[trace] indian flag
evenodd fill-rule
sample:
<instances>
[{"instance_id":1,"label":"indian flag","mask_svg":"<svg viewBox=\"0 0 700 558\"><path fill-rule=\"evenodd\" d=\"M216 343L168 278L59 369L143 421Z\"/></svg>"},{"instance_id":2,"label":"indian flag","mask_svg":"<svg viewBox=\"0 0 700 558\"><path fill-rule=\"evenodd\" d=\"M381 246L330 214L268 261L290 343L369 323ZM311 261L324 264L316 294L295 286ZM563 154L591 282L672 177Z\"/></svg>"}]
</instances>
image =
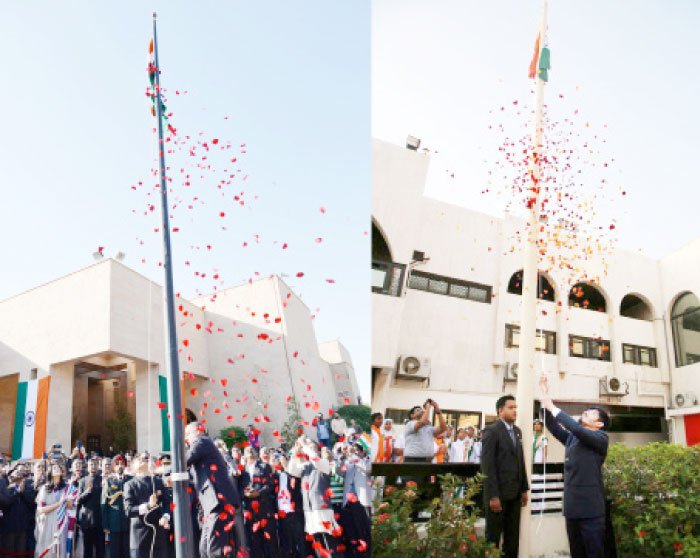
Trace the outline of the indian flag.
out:
<instances>
[{"instance_id":1,"label":"indian flag","mask_svg":"<svg viewBox=\"0 0 700 558\"><path fill-rule=\"evenodd\" d=\"M151 100L151 112L153 116L155 116L156 108L156 88L155 79L157 68L156 69L154 50L154 42L151 38L148 49L147 65L150 87L148 92Z\"/></svg>"},{"instance_id":2,"label":"indian flag","mask_svg":"<svg viewBox=\"0 0 700 558\"><path fill-rule=\"evenodd\" d=\"M551 67L550 58L550 51L547 46L543 46L540 49L541 40L541 36L539 32L535 44L533 56L530 63L528 75L530 79L535 79L537 76L545 82L548 82L548 71Z\"/></svg>"},{"instance_id":3,"label":"indian flag","mask_svg":"<svg viewBox=\"0 0 700 558\"><path fill-rule=\"evenodd\" d=\"M148 50L147 63L150 87L147 93L151 101L151 113L154 117L156 116L157 104L156 96L161 93L157 90L156 81L156 72L159 71L156 65L153 37L150 39ZM167 109L161 97L161 115L164 126L168 131L174 135L176 134L175 128L168 122Z\"/></svg>"},{"instance_id":4,"label":"indian flag","mask_svg":"<svg viewBox=\"0 0 700 558\"><path fill-rule=\"evenodd\" d=\"M16 460L21 458L28 459L39 459L45 450L50 375L41 379L18 383L14 434L12 448L12 459Z\"/></svg>"}]
</instances>

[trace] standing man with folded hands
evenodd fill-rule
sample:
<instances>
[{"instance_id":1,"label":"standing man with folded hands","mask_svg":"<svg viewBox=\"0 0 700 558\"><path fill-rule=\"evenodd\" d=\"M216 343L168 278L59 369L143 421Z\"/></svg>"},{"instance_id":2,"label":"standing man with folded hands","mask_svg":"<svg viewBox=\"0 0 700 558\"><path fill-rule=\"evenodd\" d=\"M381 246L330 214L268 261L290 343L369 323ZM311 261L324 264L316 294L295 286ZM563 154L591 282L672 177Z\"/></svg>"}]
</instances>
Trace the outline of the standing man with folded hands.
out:
<instances>
[{"instance_id":1,"label":"standing man with folded hands","mask_svg":"<svg viewBox=\"0 0 700 558\"><path fill-rule=\"evenodd\" d=\"M488 541L493 543L498 547L503 536L502 556L506 558L517 558L519 546L520 513L522 507L527 505L529 488L525 466L520 429L514 424L517 416L517 405L513 395L504 395L497 400L496 407L499 419L484 429L481 462L481 471L486 477L483 488L486 511L486 536Z\"/></svg>"},{"instance_id":2,"label":"standing man with folded hands","mask_svg":"<svg viewBox=\"0 0 700 558\"><path fill-rule=\"evenodd\" d=\"M584 411L581 418L578 422L554 405L550 396L547 377L543 375L540 379L539 384L542 393L540 399L545 409L545 423L548 429L565 447L563 514L566 520L566 525L572 558L604 558L605 518L605 504L602 474L602 467L607 454L609 440L605 430L610 424L610 417L601 407L593 406Z\"/></svg>"}]
</instances>

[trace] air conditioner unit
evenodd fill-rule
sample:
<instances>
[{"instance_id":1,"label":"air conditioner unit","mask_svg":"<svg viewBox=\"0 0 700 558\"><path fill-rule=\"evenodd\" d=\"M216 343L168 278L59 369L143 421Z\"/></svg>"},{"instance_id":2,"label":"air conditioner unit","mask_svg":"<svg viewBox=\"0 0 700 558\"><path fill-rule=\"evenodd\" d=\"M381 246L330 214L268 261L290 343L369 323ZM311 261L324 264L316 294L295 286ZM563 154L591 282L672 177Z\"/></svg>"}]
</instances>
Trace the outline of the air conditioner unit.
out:
<instances>
[{"instance_id":1,"label":"air conditioner unit","mask_svg":"<svg viewBox=\"0 0 700 558\"><path fill-rule=\"evenodd\" d=\"M623 381L616 377L612 377L608 378L607 376L600 380L600 395L609 396L623 396L629 394L629 386L627 382Z\"/></svg>"},{"instance_id":2,"label":"air conditioner unit","mask_svg":"<svg viewBox=\"0 0 700 558\"><path fill-rule=\"evenodd\" d=\"M505 363L504 379L507 381L517 381L518 375L518 363Z\"/></svg>"},{"instance_id":3,"label":"air conditioner unit","mask_svg":"<svg viewBox=\"0 0 700 558\"><path fill-rule=\"evenodd\" d=\"M430 359L428 358L406 355L402 355L399 359L395 377L405 379L424 380L430 378Z\"/></svg>"},{"instance_id":4,"label":"air conditioner unit","mask_svg":"<svg viewBox=\"0 0 700 558\"><path fill-rule=\"evenodd\" d=\"M688 392L684 393L679 393L675 395L674 400L675 405L677 408L688 407L692 407L698 405L698 400L697 395L693 392Z\"/></svg>"}]
</instances>

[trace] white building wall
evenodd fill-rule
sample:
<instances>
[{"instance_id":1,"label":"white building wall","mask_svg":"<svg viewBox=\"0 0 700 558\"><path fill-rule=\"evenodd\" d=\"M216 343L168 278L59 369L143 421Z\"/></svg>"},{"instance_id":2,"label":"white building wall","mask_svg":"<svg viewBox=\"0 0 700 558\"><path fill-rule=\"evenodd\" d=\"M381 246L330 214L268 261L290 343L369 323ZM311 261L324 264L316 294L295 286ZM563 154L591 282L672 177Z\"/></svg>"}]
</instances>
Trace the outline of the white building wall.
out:
<instances>
[{"instance_id":1,"label":"white building wall","mask_svg":"<svg viewBox=\"0 0 700 558\"><path fill-rule=\"evenodd\" d=\"M517 231L524 232L524 221L508 214L502 219L424 197L429 156L376 140L373 144L373 221L386 240L395 263L407 264L414 270L492 286L493 297L490 305L406 288L399 298L373 293L372 364L383 372L374 380L373 409L382 410L389 408L407 409L431 396L445 409L466 410L494 414L493 405L499 394L515 391L515 383L502 381L506 363L517 362L517 349L505 349L505 324L519 324L521 297L506 292L511 275L522 268L522 257ZM555 303L538 301L537 327L557 333L557 355L536 355L537 367L548 371L555 399L570 402L586 402L662 408L672 392L692 390L700 394L700 363L675 369L669 312L675 298L685 290L700 294L700 238L660 261L621 250L604 259L594 254L576 264L573 270L543 269L556 291ZM606 300L606 313L568 307L569 292L574 283L596 281ZM569 335L610 340L611 362L569 356ZM429 385L394 378L394 369L401 354L431 359ZM623 363L622 343L656 348L658 368ZM620 316L620 303L627 294L635 294L649 303L654 320L644 321ZM614 376L629 384L629 394L621 398L600 396L599 379ZM413 250L423 251L428 261L411 264Z\"/></svg>"},{"instance_id":2,"label":"white building wall","mask_svg":"<svg viewBox=\"0 0 700 558\"><path fill-rule=\"evenodd\" d=\"M356 377L350 354L346 347L338 340L335 340L319 344L319 352L322 359L331 365L331 372L335 387L336 399L336 405L340 407L346 404L357 404L360 395Z\"/></svg>"},{"instance_id":3,"label":"white building wall","mask_svg":"<svg viewBox=\"0 0 700 558\"><path fill-rule=\"evenodd\" d=\"M0 374L20 372L22 382L28 380L31 368L38 368L41 376L47 373L52 364L70 360L76 355L90 355L102 352L109 349L110 267L99 263L79 271L0 302Z\"/></svg>"}]
</instances>

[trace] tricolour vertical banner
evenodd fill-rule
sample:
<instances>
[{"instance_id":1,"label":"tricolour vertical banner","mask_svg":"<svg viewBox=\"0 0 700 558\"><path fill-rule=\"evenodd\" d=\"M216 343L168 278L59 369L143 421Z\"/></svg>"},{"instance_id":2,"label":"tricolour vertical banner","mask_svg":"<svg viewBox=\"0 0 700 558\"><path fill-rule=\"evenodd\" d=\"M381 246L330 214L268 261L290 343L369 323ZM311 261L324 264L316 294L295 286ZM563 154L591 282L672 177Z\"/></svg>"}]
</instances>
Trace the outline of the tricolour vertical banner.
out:
<instances>
[{"instance_id":1,"label":"tricolour vertical banner","mask_svg":"<svg viewBox=\"0 0 700 558\"><path fill-rule=\"evenodd\" d=\"M18 383L14 433L12 448L12 459L40 459L45 449L50 375L41 379Z\"/></svg>"}]
</instances>

